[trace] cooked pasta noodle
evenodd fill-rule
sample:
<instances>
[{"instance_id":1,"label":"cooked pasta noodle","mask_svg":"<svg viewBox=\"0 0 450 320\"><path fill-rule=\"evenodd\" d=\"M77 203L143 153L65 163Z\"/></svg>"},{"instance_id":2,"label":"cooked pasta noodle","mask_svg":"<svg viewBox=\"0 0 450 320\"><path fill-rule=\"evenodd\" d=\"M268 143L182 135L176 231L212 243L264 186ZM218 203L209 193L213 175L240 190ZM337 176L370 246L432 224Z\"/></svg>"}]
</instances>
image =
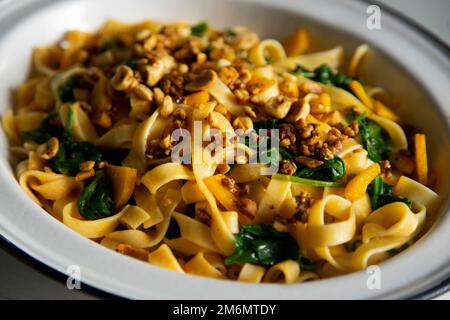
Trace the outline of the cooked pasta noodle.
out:
<instances>
[{"instance_id":1,"label":"cooked pasta noodle","mask_svg":"<svg viewBox=\"0 0 450 320\"><path fill-rule=\"evenodd\" d=\"M308 52L310 37L305 29L298 29L282 43L274 39L260 40L256 34L241 26L222 31L212 29L204 22L192 26L186 23L159 24L149 21L137 24L127 24L111 20L95 32L69 31L61 42L34 50L32 76L17 88L15 108L2 115L3 127L10 141L15 170L20 186L32 200L70 228L110 249L160 267L187 274L257 283L297 283L358 271L388 258L416 240L439 207L440 198L432 189L435 181L428 167L425 134L416 134L411 140L400 116L390 110L385 89L367 84L357 76L371 50L366 43L358 47L349 62L347 74L341 73L344 51L342 46L319 52Z\"/></svg>"}]
</instances>

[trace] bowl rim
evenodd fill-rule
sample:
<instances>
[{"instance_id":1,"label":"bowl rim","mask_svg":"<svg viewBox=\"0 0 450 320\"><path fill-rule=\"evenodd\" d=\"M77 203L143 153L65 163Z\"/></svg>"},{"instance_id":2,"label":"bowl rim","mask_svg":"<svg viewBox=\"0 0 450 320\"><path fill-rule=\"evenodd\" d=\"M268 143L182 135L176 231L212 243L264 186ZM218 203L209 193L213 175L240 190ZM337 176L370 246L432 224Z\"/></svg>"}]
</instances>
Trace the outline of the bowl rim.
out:
<instances>
[{"instance_id":1,"label":"bowl rim","mask_svg":"<svg viewBox=\"0 0 450 320\"><path fill-rule=\"evenodd\" d=\"M46 265L50 268L59 272L65 275L65 270L61 268L64 263L61 263L61 257L58 262L54 259L50 259L48 255L45 259L42 252L46 248L41 248L40 253L36 247L32 248L27 244L27 242L17 238L14 234L14 232L10 232L0 223L0 233L10 242L14 244L14 246L18 248L37 261ZM424 36L426 41L431 42L436 49L436 47L444 53L448 51L449 47L439 39L423 28L419 25L411 24L407 18L402 17L383 5L379 3L370 2L366 0L362 0L361 3L369 4L376 4L380 6L384 12L386 12L394 18L410 27L412 26L415 31L421 33L423 38ZM5 10L0 15L0 24L2 19L13 13L16 13L21 10L31 10L36 4L40 3L42 8L44 3L51 3L47 0L26 0L20 3L18 2L7 1L0 5L0 7L4 6ZM444 279L444 285L450 274L450 268L448 265L438 277L434 277L433 283L437 283ZM106 292L110 292L107 288L98 285L94 285L94 281L90 281L96 277L92 276L99 271L96 271L84 281L90 286L97 287ZM205 279L194 277L188 277L194 279L193 285L204 281L213 282L218 280ZM125 262L135 265L135 262L139 264L140 262L133 260L127 257L121 257L130 260ZM167 271L152 267L149 268L154 268L154 273L167 273ZM267 4L268 1L263 0L261 1L247 1L257 4ZM337 278L351 277L362 272L358 272ZM169 277L175 277L175 273L170 272ZM426 294L430 290L428 286L422 290L429 290L423 294ZM386 261L383 265L388 263L392 265L392 261ZM448 211L448 198L447 200L446 207ZM448 219L448 212L447 212L442 215L446 215ZM189 278L182 275L182 279ZM387 296L383 296L382 298L389 297L389 293ZM29 208L33 207L28 204L27 207ZM4 178L0 183L4 183ZM116 294L121 291L116 290ZM449 131L448 126L447 122L447 131ZM61 223L55 220L57 224ZM325 281L331 281L331 278ZM61 2L65 2L68 0L60 1ZM418 297L417 293L414 297ZM116 254L111 252L111 254L116 255ZM2 40L0 35L0 42ZM301 11L298 8L297 11ZM11 26L12 29L15 26ZM84 239L90 242L90 240ZM37 208L33 209L36 211ZM447 284L448 289L448 283Z\"/></svg>"}]
</instances>

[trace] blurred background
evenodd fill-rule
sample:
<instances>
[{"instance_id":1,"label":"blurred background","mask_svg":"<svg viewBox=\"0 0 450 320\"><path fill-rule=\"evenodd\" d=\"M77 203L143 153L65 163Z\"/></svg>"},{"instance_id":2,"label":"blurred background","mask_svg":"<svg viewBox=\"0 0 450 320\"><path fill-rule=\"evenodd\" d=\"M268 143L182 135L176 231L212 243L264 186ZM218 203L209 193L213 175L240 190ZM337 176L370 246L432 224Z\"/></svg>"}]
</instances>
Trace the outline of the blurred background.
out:
<instances>
[{"instance_id":1,"label":"blurred background","mask_svg":"<svg viewBox=\"0 0 450 320\"><path fill-rule=\"evenodd\" d=\"M64 275L59 274L32 260L24 254L20 252L0 238L0 264L1 268L0 277L0 299L95 299L109 297L105 294L83 285L81 290L68 290L66 286L66 279ZM407 17L416 24L432 33L449 47L450 45L450 0L431 0L427 1L419 0L380 0L372 2L375 4L379 3L394 10L400 14ZM443 299L450 300L450 291L444 295L440 296L439 299ZM360 1L358 0L348 0L351 1Z\"/></svg>"}]
</instances>

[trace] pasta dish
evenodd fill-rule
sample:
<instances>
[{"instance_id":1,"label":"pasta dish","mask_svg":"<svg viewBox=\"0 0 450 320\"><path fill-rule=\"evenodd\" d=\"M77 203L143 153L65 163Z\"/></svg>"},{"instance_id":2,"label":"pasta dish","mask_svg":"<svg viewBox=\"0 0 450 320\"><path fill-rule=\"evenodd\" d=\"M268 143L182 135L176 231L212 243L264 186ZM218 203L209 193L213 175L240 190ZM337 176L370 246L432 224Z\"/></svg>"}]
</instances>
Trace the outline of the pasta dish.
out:
<instances>
[{"instance_id":1,"label":"pasta dish","mask_svg":"<svg viewBox=\"0 0 450 320\"><path fill-rule=\"evenodd\" d=\"M14 108L2 116L3 127L10 141L12 160L20 186L34 202L71 229L103 246L128 256L181 273L248 282L274 282L293 283L330 277L361 270L390 258L412 244L421 234L439 204L439 197L432 189L436 181L428 171L426 135L403 122L387 90L369 84L369 77L361 78L360 68L370 48L365 43L357 47L350 59L344 62L344 50L340 46L323 51L312 51L312 35L302 27L281 40L263 39L247 28L212 29L206 21L192 25L184 22L161 24L149 20L133 25L109 19L97 32L68 31L57 44L34 49L30 76L15 92Z\"/></svg>"}]
</instances>

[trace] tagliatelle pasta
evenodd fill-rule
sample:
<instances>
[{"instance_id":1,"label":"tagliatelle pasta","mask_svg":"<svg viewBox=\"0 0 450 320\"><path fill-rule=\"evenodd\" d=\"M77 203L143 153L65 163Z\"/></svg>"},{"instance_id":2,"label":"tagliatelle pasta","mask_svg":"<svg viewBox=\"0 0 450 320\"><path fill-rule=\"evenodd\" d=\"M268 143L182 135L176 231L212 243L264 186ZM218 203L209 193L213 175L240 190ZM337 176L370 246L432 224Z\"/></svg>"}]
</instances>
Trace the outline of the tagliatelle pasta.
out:
<instances>
[{"instance_id":1,"label":"tagliatelle pasta","mask_svg":"<svg viewBox=\"0 0 450 320\"><path fill-rule=\"evenodd\" d=\"M149 21L131 25L110 19L96 32L70 31L56 44L35 49L32 56L33 69L29 78L17 88L14 108L2 115L2 125L10 141L15 170L20 186L31 199L68 227L108 248L156 266L187 274L256 283L299 283L358 271L389 258L409 246L424 232L426 224L437 211L441 199L432 189L435 182L426 147L426 134L417 133L411 138L401 116L392 110L384 98L386 90L358 77L371 49L366 43L358 47L349 61L347 74L343 73L344 48L340 46L319 52L309 52L310 36L305 28L298 29L283 42L273 39L260 40L257 34L243 27L234 27L224 30L211 29L205 21L195 25L177 23L161 24Z\"/></svg>"}]
</instances>

